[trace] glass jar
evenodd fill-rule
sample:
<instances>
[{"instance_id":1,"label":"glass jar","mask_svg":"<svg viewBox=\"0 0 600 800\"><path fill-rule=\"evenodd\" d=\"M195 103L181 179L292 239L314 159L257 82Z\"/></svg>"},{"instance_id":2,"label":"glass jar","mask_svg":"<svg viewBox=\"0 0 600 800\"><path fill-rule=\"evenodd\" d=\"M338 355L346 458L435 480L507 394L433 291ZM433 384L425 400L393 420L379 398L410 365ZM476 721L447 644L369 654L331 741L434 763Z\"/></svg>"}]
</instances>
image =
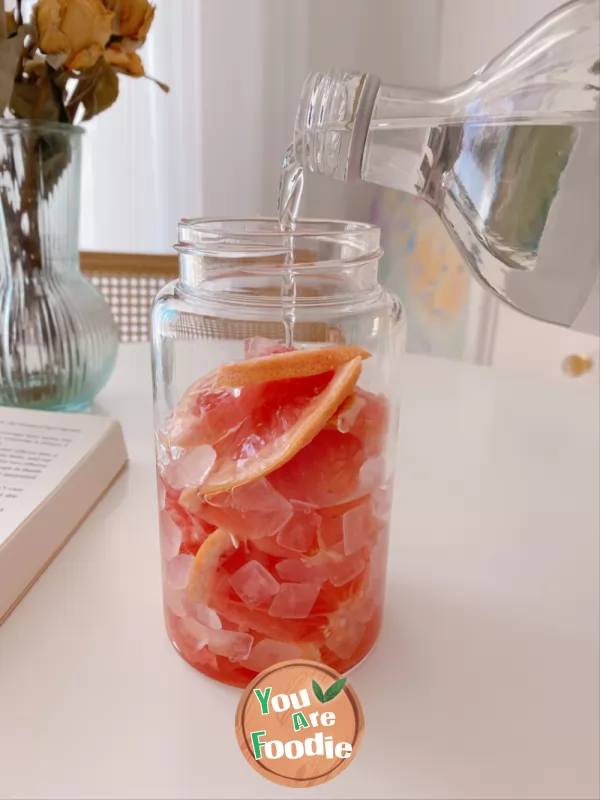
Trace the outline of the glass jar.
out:
<instances>
[{"instance_id":1,"label":"glass jar","mask_svg":"<svg viewBox=\"0 0 600 800\"><path fill-rule=\"evenodd\" d=\"M178 651L196 669L222 682L242 687L267 666L295 657L321 661L344 673L356 665L372 650L381 626L397 430L401 360L406 332L401 303L378 284L379 228L361 223L301 220L293 233L282 233L275 219L184 220L179 229L180 277L158 293L152 313L153 368L164 610L168 635Z\"/></svg>"}]
</instances>

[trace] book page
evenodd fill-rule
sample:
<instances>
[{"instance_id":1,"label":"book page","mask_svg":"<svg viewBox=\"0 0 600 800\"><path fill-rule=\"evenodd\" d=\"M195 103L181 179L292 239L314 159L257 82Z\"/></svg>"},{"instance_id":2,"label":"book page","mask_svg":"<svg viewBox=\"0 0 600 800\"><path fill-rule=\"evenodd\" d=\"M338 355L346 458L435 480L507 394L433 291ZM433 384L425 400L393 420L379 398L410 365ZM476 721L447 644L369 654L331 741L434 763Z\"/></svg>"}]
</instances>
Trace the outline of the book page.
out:
<instances>
[{"instance_id":1,"label":"book page","mask_svg":"<svg viewBox=\"0 0 600 800\"><path fill-rule=\"evenodd\" d=\"M111 419L81 415L73 415L54 412L42 412L0 407L0 546L68 476L86 454L95 448L112 424Z\"/></svg>"}]
</instances>

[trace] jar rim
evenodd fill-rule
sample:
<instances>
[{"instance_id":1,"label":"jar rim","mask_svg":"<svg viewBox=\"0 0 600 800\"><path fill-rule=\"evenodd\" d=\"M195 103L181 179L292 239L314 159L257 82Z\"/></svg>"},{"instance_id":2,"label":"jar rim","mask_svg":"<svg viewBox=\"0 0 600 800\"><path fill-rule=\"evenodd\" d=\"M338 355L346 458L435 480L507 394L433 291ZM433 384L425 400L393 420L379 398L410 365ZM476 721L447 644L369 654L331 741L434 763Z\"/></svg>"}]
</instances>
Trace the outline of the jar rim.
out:
<instances>
[{"instance_id":1,"label":"jar rim","mask_svg":"<svg viewBox=\"0 0 600 800\"><path fill-rule=\"evenodd\" d=\"M378 226L371 223L323 218L298 218L297 227L292 231L282 231L277 218L265 216L255 216L253 217L221 217L187 218L182 219L179 224L180 237L183 231L196 231L200 233L213 234L219 231L224 235L233 234L241 238L255 239L257 236L278 238L292 236L300 238L304 237L325 236L330 237L334 236L345 237L350 233L379 232ZM251 230L238 226L252 224L256 226L267 223L273 226L272 229L265 227ZM226 228L226 224L230 224L230 228Z\"/></svg>"},{"instance_id":2,"label":"jar rim","mask_svg":"<svg viewBox=\"0 0 600 800\"><path fill-rule=\"evenodd\" d=\"M175 250L184 256L208 257L215 262L245 264L253 271L272 270L274 260L280 266L299 268L304 272L311 269L336 268L345 268L379 259L381 255L379 227L371 223L317 218L300 218L294 231L282 231L276 217L257 216L253 217L212 217L181 220L178 227L179 237ZM281 257L293 252L294 256L292 263L281 263ZM322 251L325 245L327 249L327 255Z\"/></svg>"}]
</instances>

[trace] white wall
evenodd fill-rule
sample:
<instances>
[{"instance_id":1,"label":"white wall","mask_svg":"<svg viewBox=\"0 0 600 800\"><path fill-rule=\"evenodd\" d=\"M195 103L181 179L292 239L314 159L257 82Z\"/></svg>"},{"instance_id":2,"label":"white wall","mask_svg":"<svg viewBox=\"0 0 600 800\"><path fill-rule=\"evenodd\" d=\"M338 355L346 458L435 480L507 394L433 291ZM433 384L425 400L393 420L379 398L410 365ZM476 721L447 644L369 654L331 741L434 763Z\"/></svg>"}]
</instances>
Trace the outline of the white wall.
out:
<instances>
[{"instance_id":1,"label":"white wall","mask_svg":"<svg viewBox=\"0 0 600 800\"><path fill-rule=\"evenodd\" d=\"M442 85L448 85L466 78L510 44L541 18L562 4L564 0L492 0L444 0L442 14L442 26L440 72L440 81Z\"/></svg>"},{"instance_id":2,"label":"white wall","mask_svg":"<svg viewBox=\"0 0 600 800\"><path fill-rule=\"evenodd\" d=\"M305 74L309 71L341 68L358 72L370 72L388 83L433 89L438 86L442 0L310 0L294 4L308 9L310 28ZM310 175L307 180L305 210L308 215L331 217L335 216L368 221L372 187L365 185L347 186Z\"/></svg>"}]
</instances>

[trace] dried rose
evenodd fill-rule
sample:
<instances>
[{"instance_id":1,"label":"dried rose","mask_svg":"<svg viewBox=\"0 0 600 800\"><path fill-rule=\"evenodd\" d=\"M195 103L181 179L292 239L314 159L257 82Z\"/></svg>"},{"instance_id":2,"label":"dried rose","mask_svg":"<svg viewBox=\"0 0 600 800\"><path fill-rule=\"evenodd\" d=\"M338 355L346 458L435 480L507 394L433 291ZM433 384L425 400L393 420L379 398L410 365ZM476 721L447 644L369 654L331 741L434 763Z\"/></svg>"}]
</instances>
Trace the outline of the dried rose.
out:
<instances>
[{"instance_id":1,"label":"dried rose","mask_svg":"<svg viewBox=\"0 0 600 800\"><path fill-rule=\"evenodd\" d=\"M103 0L106 7L115 13L115 20L113 26L113 31L116 35L105 53L105 59L108 64L118 71L133 77L141 77L145 75L143 64L140 58L135 51L141 47L147 35L155 14L155 7L146 0Z\"/></svg>"},{"instance_id":2,"label":"dried rose","mask_svg":"<svg viewBox=\"0 0 600 800\"><path fill-rule=\"evenodd\" d=\"M61 56L65 59L61 61L68 70L77 71L88 69L94 66L103 53L111 35L114 13L106 8L100 0L40 0L35 8L36 23L39 34L39 47L44 54Z\"/></svg>"},{"instance_id":3,"label":"dried rose","mask_svg":"<svg viewBox=\"0 0 600 800\"><path fill-rule=\"evenodd\" d=\"M147 36L155 14L155 7L146 0L104 0L105 6L115 13L115 30L118 35L133 40L141 45Z\"/></svg>"},{"instance_id":4,"label":"dried rose","mask_svg":"<svg viewBox=\"0 0 600 800\"><path fill-rule=\"evenodd\" d=\"M141 77L145 74L143 65L141 59L137 53L124 50L116 44L112 44L105 52L104 56L107 63L118 71L122 72L132 77Z\"/></svg>"}]
</instances>

